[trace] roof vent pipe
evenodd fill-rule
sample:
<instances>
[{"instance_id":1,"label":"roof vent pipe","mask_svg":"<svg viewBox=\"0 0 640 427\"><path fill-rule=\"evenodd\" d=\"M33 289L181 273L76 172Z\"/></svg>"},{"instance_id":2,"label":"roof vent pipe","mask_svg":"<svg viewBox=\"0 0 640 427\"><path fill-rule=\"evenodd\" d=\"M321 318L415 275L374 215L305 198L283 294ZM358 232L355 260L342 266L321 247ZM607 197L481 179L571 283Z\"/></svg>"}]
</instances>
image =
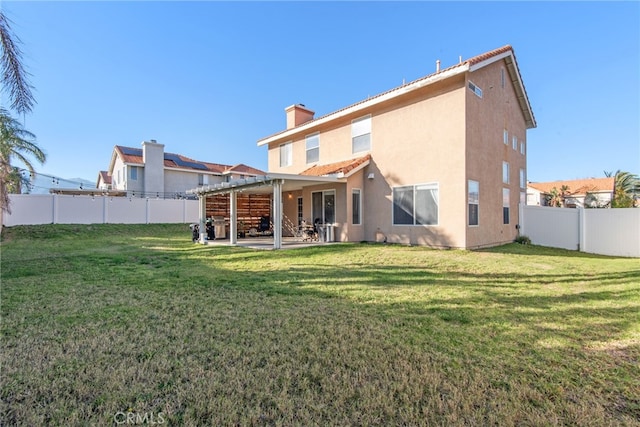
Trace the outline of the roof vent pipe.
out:
<instances>
[{"instance_id":1,"label":"roof vent pipe","mask_svg":"<svg viewBox=\"0 0 640 427\"><path fill-rule=\"evenodd\" d=\"M440 61L439 58L436 62L436 72L440 72Z\"/></svg>"}]
</instances>

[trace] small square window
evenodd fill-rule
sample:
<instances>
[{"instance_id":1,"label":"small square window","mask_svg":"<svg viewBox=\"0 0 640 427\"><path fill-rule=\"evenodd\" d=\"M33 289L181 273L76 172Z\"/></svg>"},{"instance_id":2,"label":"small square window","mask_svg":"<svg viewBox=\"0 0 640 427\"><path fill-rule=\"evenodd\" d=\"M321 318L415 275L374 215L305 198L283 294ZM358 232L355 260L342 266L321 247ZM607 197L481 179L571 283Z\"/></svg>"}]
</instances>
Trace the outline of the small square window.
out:
<instances>
[{"instance_id":1,"label":"small square window","mask_svg":"<svg viewBox=\"0 0 640 427\"><path fill-rule=\"evenodd\" d=\"M482 89L475 85L473 82L469 81L468 88L473 91L475 95L479 97L480 98L482 98Z\"/></svg>"}]
</instances>

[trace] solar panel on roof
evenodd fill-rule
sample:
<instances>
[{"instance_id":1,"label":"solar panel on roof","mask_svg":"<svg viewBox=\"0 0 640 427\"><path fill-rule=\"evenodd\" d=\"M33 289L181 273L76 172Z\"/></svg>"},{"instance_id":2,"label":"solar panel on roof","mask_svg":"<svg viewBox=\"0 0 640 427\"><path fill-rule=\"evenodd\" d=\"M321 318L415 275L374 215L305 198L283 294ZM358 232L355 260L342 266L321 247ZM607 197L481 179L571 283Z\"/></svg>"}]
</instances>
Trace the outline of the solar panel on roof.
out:
<instances>
[{"instance_id":1,"label":"solar panel on roof","mask_svg":"<svg viewBox=\"0 0 640 427\"><path fill-rule=\"evenodd\" d=\"M123 147L121 145L120 149L121 151L124 155L141 156L142 156L142 149L127 147Z\"/></svg>"},{"instance_id":2,"label":"solar panel on roof","mask_svg":"<svg viewBox=\"0 0 640 427\"><path fill-rule=\"evenodd\" d=\"M186 161L182 159L178 156L174 154L169 153L165 153L164 159L172 161L179 166L183 167L187 167L200 170L207 170L207 168L204 164L193 162Z\"/></svg>"}]
</instances>

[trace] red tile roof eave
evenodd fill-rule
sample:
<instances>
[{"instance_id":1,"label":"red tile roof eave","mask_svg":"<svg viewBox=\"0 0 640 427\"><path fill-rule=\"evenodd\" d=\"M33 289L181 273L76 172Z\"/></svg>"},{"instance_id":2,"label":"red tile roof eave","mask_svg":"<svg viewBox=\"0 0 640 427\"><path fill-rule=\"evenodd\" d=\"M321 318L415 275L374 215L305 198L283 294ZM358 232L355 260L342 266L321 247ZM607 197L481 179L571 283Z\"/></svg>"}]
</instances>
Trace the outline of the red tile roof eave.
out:
<instances>
[{"instance_id":1,"label":"red tile roof eave","mask_svg":"<svg viewBox=\"0 0 640 427\"><path fill-rule=\"evenodd\" d=\"M437 75L449 72L459 67L468 67L479 64L493 57L509 52L513 58L515 70L518 77L519 86L522 88L526 109L531 116L531 122L529 128L536 128L536 121L529 103L527 93L521 78L514 51L511 45L506 45L492 51L481 54L439 71L420 78L361 101L355 103L343 108L324 115L289 129L285 129L281 131L258 140L257 143L258 146L264 145L266 141L277 137L284 134L325 119L362 104L389 94L395 91L399 91L403 88L437 76Z\"/></svg>"},{"instance_id":2,"label":"red tile roof eave","mask_svg":"<svg viewBox=\"0 0 640 427\"><path fill-rule=\"evenodd\" d=\"M264 145L263 141L270 139L294 130L326 119L331 116L339 114L347 110L352 109L360 105L371 101L400 90L408 86L414 85L422 81L433 77L439 74L442 74L467 65L467 63L463 62L447 68L435 73L430 74L410 82L386 91L337 110L319 117L303 123L295 127L283 130L258 140L258 145Z\"/></svg>"},{"instance_id":3,"label":"red tile roof eave","mask_svg":"<svg viewBox=\"0 0 640 427\"><path fill-rule=\"evenodd\" d=\"M367 162L371 160L371 154L364 155L365 156L353 159L321 165L315 165L301 172L300 175L309 176L323 176L339 174L341 173L345 175L363 165Z\"/></svg>"}]
</instances>

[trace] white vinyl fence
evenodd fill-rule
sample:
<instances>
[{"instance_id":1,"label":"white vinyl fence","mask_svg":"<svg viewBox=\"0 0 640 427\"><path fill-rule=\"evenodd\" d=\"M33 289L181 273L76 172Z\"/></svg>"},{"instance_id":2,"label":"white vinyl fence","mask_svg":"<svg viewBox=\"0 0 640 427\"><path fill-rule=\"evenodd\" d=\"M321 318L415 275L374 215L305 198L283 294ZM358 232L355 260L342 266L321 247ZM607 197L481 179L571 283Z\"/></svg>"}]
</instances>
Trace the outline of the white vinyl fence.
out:
<instances>
[{"instance_id":1,"label":"white vinyl fence","mask_svg":"<svg viewBox=\"0 0 640 427\"><path fill-rule=\"evenodd\" d=\"M533 244L581 251L585 252L605 255L631 257L640 257L640 208L616 209L606 209L558 208L520 205L521 234L528 236Z\"/></svg>"},{"instance_id":2,"label":"white vinyl fence","mask_svg":"<svg viewBox=\"0 0 640 427\"><path fill-rule=\"evenodd\" d=\"M3 222L5 226L37 224L88 224L105 223L136 224L159 223L186 223L199 222L199 205L198 200L137 198L101 196L77 196L52 194L48 195L20 195L12 194L10 197L12 214L3 213Z\"/></svg>"}]
</instances>

